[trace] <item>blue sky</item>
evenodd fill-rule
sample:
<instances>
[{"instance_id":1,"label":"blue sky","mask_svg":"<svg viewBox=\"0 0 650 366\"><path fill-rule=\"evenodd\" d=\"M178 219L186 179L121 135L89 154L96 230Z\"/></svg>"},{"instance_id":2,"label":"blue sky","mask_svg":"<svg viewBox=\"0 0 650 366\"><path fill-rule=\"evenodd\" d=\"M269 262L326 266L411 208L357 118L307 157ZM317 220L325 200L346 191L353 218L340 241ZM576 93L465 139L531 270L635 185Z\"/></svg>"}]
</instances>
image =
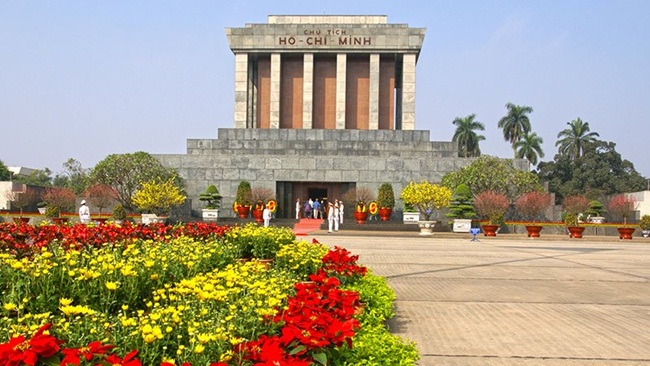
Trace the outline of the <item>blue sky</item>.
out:
<instances>
[{"instance_id":1,"label":"blue sky","mask_svg":"<svg viewBox=\"0 0 650 366\"><path fill-rule=\"evenodd\" d=\"M0 156L7 166L48 167L57 173L68 158L74 158L89 168L110 154L143 151L154 153L185 153L186 138L216 138L217 127L233 128L234 58L227 45L225 27L241 27L248 23L265 23L269 14L357 14L388 15L388 22L428 28L417 68L416 129L431 130L431 141L449 141L454 133L453 118L474 113L486 126L482 153L510 158L513 153L496 124L505 113L506 102L532 106L532 129L544 139L545 162L554 158L556 135L578 116L605 140L617 143L617 149L643 175L650 178L650 161L647 154L650 132L650 0L583 1L487 1L250 1L0 1Z\"/></svg>"}]
</instances>

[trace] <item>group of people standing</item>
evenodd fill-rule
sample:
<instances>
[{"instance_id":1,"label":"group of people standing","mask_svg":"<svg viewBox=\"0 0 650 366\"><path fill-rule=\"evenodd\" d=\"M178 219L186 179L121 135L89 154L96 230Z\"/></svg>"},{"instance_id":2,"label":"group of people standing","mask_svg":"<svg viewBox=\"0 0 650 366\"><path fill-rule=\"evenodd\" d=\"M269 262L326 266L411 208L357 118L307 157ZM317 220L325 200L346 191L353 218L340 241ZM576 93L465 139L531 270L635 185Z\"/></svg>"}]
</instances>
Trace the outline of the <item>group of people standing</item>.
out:
<instances>
[{"instance_id":1,"label":"group of people standing","mask_svg":"<svg viewBox=\"0 0 650 366\"><path fill-rule=\"evenodd\" d=\"M296 219L300 218L302 212L304 218L319 219L327 219L329 223L328 232L338 231L339 225L343 223L344 211L344 203L335 198L334 202L328 201L326 205L324 200L317 200L319 199L312 200L311 198L302 205L300 199L297 199L295 209L296 215Z\"/></svg>"}]
</instances>

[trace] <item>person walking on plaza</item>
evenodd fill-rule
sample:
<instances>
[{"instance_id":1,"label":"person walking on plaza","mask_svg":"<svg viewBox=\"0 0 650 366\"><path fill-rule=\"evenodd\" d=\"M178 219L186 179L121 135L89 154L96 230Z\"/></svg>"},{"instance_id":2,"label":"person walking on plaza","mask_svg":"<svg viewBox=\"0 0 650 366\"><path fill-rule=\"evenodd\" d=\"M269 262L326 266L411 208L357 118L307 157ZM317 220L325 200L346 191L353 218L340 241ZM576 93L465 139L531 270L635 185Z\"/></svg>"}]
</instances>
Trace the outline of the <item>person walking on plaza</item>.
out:
<instances>
[{"instance_id":1,"label":"person walking on plaza","mask_svg":"<svg viewBox=\"0 0 650 366\"><path fill-rule=\"evenodd\" d=\"M309 202L305 202L303 209L304 209L304 218L311 218L311 204L310 206Z\"/></svg>"},{"instance_id":2,"label":"person walking on plaza","mask_svg":"<svg viewBox=\"0 0 650 366\"><path fill-rule=\"evenodd\" d=\"M315 219L319 219L320 209L320 203L318 199L315 199L313 203L313 209L312 207L313 216Z\"/></svg>"},{"instance_id":3,"label":"person walking on plaza","mask_svg":"<svg viewBox=\"0 0 650 366\"><path fill-rule=\"evenodd\" d=\"M86 224L90 223L90 211L88 207L85 200L81 200L81 206L79 209L79 218L81 223Z\"/></svg>"},{"instance_id":4,"label":"person walking on plaza","mask_svg":"<svg viewBox=\"0 0 650 366\"><path fill-rule=\"evenodd\" d=\"M301 206L300 203L300 199L298 198L296 199L295 212L296 210L295 216L296 220L300 219L300 210Z\"/></svg>"},{"instance_id":5,"label":"person walking on plaza","mask_svg":"<svg viewBox=\"0 0 650 366\"><path fill-rule=\"evenodd\" d=\"M342 224L343 224L344 208L344 206L343 201L339 201L339 223Z\"/></svg>"},{"instance_id":6,"label":"person walking on plaza","mask_svg":"<svg viewBox=\"0 0 650 366\"><path fill-rule=\"evenodd\" d=\"M263 213L264 227L269 227L270 223L271 215L271 211L267 204L267 206L264 208Z\"/></svg>"}]
</instances>

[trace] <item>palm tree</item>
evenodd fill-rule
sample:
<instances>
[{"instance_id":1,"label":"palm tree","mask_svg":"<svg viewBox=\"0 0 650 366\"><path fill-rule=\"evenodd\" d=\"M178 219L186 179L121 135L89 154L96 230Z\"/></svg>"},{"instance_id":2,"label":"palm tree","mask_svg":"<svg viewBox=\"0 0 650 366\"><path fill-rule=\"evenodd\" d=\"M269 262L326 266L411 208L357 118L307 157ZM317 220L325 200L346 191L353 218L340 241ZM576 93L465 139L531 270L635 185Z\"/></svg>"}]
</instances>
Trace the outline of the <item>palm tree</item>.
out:
<instances>
[{"instance_id":1,"label":"palm tree","mask_svg":"<svg viewBox=\"0 0 650 366\"><path fill-rule=\"evenodd\" d=\"M526 134L530 132L531 128L530 121L528 115L533 112L532 107L515 105L512 103L507 103L506 107L508 111L507 115L500 119L498 123L499 128L503 129L504 140L510 142L513 147L513 151L516 157L516 152L515 143L521 139Z\"/></svg>"},{"instance_id":2,"label":"palm tree","mask_svg":"<svg viewBox=\"0 0 650 366\"><path fill-rule=\"evenodd\" d=\"M589 122L583 122L579 117L574 120L567 123L570 127L558 133L558 140L554 146L559 146L559 152L564 155L571 155L574 160L583 155L586 147L593 142L597 141L596 137L599 137L599 134L595 132L590 132Z\"/></svg>"},{"instance_id":3,"label":"palm tree","mask_svg":"<svg viewBox=\"0 0 650 366\"><path fill-rule=\"evenodd\" d=\"M485 137L476 133L475 130L479 130L481 131L485 130L484 124L475 120L476 114L472 114L466 117L456 117L452 123L456 126L456 130L453 136L452 141L458 144L459 157L477 157L481 154L479 146L479 141L485 140Z\"/></svg>"},{"instance_id":4,"label":"palm tree","mask_svg":"<svg viewBox=\"0 0 650 366\"><path fill-rule=\"evenodd\" d=\"M515 142L516 156L518 158L525 158L533 165L537 165L538 161L538 158L543 158L544 154L540 144L543 144L543 139L535 133L531 132L523 136L521 140Z\"/></svg>"}]
</instances>

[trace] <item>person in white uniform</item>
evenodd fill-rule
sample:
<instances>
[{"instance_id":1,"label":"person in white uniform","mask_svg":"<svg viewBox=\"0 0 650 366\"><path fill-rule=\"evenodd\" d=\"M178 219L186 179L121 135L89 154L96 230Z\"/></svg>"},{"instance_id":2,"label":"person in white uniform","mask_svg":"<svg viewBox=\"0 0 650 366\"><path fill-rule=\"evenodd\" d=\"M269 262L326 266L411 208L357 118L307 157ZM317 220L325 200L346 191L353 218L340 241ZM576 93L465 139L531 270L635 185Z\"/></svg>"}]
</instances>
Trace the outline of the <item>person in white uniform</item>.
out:
<instances>
[{"instance_id":1,"label":"person in white uniform","mask_svg":"<svg viewBox=\"0 0 650 366\"><path fill-rule=\"evenodd\" d=\"M295 212L296 210L295 216L296 220L300 219L300 207L301 209L300 198L296 199Z\"/></svg>"},{"instance_id":2,"label":"person in white uniform","mask_svg":"<svg viewBox=\"0 0 650 366\"><path fill-rule=\"evenodd\" d=\"M343 224L344 208L344 206L343 201L339 201L339 223L342 224Z\"/></svg>"},{"instance_id":3,"label":"person in white uniform","mask_svg":"<svg viewBox=\"0 0 650 366\"><path fill-rule=\"evenodd\" d=\"M87 205L85 200L81 200L81 206L79 209L79 218L81 223L86 224L90 223L90 211Z\"/></svg>"},{"instance_id":4,"label":"person in white uniform","mask_svg":"<svg viewBox=\"0 0 650 366\"><path fill-rule=\"evenodd\" d=\"M264 228L265 227L269 227L270 223L271 215L271 211L269 207L267 206L266 206L263 211Z\"/></svg>"}]
</instances>

